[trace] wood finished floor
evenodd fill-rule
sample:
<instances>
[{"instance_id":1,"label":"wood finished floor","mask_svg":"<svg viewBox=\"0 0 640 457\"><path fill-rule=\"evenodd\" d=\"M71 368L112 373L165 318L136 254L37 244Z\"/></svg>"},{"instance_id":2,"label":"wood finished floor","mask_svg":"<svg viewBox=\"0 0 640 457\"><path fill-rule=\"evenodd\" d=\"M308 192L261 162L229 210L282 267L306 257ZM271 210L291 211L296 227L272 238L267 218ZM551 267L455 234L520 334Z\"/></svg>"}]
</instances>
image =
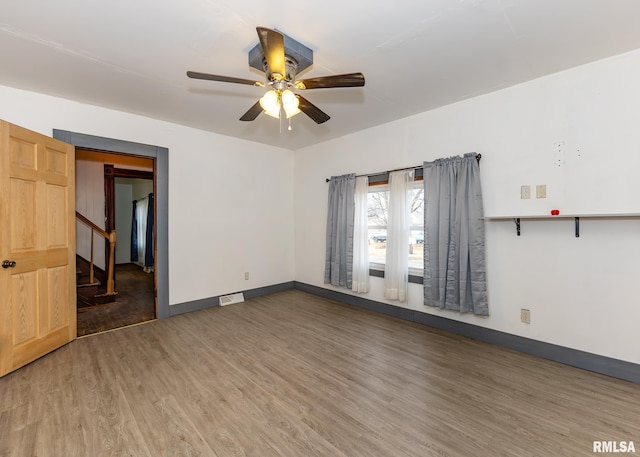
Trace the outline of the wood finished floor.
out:
<instances>
[{"instance_id":1,"label":"wood finished floor","mask_svg":"<svg viewBox=\"0 0 640 457\"><path fill-rule=\"evenodd\" d=\"M155 319L155 305L154 282L153 274L144 272L137 264L121 264L116 267L115 273L117 294L115 302L87 307L77 307L77 336L83 336L115 329Z\"/></svg>"},{"instance_id":2,"label":"wood finished floor","mask_svg":"<svg viewBox=\"0 0 640 457\"><path fill-rule=\"evenodd\" d=\"M298 291L292 290L233 305L190 313L75 341L0 380L0 457L202 456L308 457L447 456L592 456L593 440L633 441L640 448L640 385L603 376L337 303Z\"/></svg>"}]
</instances>

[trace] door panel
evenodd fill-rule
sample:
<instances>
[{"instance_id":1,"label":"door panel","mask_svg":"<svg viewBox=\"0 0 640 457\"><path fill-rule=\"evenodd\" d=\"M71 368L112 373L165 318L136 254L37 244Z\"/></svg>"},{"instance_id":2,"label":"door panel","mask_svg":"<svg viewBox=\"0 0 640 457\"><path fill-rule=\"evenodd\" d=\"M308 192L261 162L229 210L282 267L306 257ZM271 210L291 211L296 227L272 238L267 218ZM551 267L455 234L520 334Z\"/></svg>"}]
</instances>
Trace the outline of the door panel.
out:
<instances>
[{"instance_id":1,"label":"door panel","mask_svg":"<svg viewBox=\"0 0 640 457\"><path fill-rule=\"evenodd\" d=\"M75 154L73 146L0 120L0 218L3 222L0 228L0 260L16 261L14 268L0 268L0 377L16 369L76 338L75 255Z\"/></svg>"}]
</instances>

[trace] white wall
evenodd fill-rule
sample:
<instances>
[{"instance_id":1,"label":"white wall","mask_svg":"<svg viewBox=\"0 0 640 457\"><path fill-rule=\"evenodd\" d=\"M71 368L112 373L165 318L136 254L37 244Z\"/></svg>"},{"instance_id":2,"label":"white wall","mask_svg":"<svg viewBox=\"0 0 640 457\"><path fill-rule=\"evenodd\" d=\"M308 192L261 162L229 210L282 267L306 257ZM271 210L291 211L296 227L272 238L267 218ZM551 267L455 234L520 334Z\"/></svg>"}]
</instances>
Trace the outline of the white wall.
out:
<instances>
[{"instance_id":1,"label":"white wall","mask_svg":"<svg viewBox=\"0 0 640 457\"><path fill-rule=\"evenodd\" d=\"M133 200L136 200L144 198L154 191L153 187L154 185L153 180L148 179L132 178L127 181L130 182L132 186L132 199L129 206L131 206Z\"/></svg>"},{"instance_id":2,"label":"white wall","mask_svg":"<svg viewBox=\"0 0 640 457\"><path fill-rule=\"evenodd\" d=\"M115 178L115 228L117 236L115 251L115 260L116 264L126 264L131 262L131 239L132 217L132 202L137 199L133 197L133 183L128 179Z\"/></svg>"},{"instance_id":3,"label":"white wall","mask_svg":"<svg viewBox=\"0 0 640 457\"><path fill-rule=\"evenodd\" d=\"M425 161L474 151L482 154L481 171L485 216L546 214L557 207L563 213L640 213L640 50L422 114L295 152L295 175L296 281L332 289L323 283L324 251L328 176L352 172L360 174L418 165ZM517 238L513 221L486 222L487 259L490 317L483 318L424 307L422 285L410 284L409 303L402 305L384 300L381 278L372 277L372 291L363 297L484 327L640 364L640 309L637 286L640 269L640 219L582 220L580 239L574 236L573 221L522 221L522 236ZM520 200L520 185L547 184L547 199ZM531 309L531 324L520 323L520 308ZM565 153L559 165L555 145L563 141Z\"/></svg>"},{"instance_id":4,"label":"white wall","mask_svg":"<svg viewBox=\"0 0 640 457\"><path fill-rule=\"evenodd\" d=\"M6 87L0 85L0 118L50 136L54 128L169 148L169 301L173 305L237 291L293 281L293 152L138 116ZM250 280L244 280L244 271L250 272Z\"/></svg>"},{"instance_id":5,"label":"white wall","mask_svg":"<svg viewBox=\"0 0 640 457\"><path fill-rule=\"evenodd\" d=\"M103 230L105 227L105 203L104 180L104 168L102 163L84 160L76 160L76 211L86 217ZM92 230L82 222L76 220L76 244L77 254L86 260L91 260L91 246ZM96 232L93 236L93 248L94 264L99 268L105 271L105 239Z\"/></svg>"}]
</instances>

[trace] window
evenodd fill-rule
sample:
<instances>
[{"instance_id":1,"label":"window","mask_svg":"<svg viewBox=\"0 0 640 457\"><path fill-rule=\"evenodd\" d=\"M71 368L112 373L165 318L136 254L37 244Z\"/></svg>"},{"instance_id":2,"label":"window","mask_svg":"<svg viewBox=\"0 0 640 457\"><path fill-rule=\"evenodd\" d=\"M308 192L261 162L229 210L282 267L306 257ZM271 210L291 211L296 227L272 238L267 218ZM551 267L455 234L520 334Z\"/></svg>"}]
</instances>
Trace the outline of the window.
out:
<instances>
[{"instance_id":1,"label":"window","mask_svg":"<svg viewBox=\"0 0 640 457\"><path fill-rule=\"evenodd\" d=\"M387 221L389 197L388 185L380 185L378 186L370 186L370 190L368 196L368 228L369 250L369 261L372 266L377 269L383 269L385 263L387 234Z\"/></svg>"},{"instance_id":2,"label":"window","mask_svg":"<svg viewBox=\"0 0 640 457\"><path fill-rule=\"evenodd\" d=\"M411 275L412 270L418 270L417 274L422 275L424 265L423 261L424 257L424 187L422 181L414 181L413 186L409 193L410 197L410 238L408 242L409 246L409 270Z\"/></svg>"},{"instance_id":3,"label":"window","mask_svg":"<svg viewBox=\"0 0 640 457\"><path fill-rule=\"evenodd\" d=\"M370 267L375 270L384 270L387 240L387 219L389 200L389 187L385 184L380 185L370 185L368 197L368 222L369 256ZM424 248L424 192L422 180L414 181L409 195L410 201L410 214L408 215L410 223L410 236L407 242L407 253L409 260L409 271L410 275L422 276Z\"/></svg>"}]
</instances>

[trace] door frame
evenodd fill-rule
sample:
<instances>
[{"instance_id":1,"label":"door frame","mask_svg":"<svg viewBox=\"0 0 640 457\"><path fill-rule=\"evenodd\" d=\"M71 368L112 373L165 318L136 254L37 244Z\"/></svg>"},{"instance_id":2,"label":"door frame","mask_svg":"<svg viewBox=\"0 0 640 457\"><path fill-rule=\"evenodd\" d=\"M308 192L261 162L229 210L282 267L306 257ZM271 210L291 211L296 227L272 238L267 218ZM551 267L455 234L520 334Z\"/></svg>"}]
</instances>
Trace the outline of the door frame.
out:
<instances>
[{"instance_id":1,"label":"door frame","mask_svg":"<svg viewBox=\"0 0 640 457\"><path fill-rule=\"evenodd\" d=\"M157 300L157 319L169 317L170 313L169 303L168 238L168 148L85 134L63 130L53 129L53 137L71 144L79 148L130 155L135 155L154 159L154 171L156 216L156 252L155 265Z\"/></svg>"},{"instance_id":2,"label":"door frame","mask_svg":"<svg viewBox=\"0 0 640 457\"><path fill-rule=\"evenodd\" d=\"M127 169L119 168L114 165L104 163L104 184L105 206L105 230L109 233L116 228L115 204L116 196L115 178L126 178L143 179L152 180L155 194L155 173L142 170ZM108 258L110 248L109 243L105 243L105 259ZM157 237L155 228L157 224L154 207L154 239ZM104 154L110 154L118 156L122 156L124 154L113 154L107 151L103 151ZM154 289L156 286L156 278L154 272ZM118 265L114 264L114 275ZM154 163L156 159L151 159ZM154 252L154 262L155 260L155 250ZM155 171L155 162L153 167Z\"/></svg>"}]
</instances>

